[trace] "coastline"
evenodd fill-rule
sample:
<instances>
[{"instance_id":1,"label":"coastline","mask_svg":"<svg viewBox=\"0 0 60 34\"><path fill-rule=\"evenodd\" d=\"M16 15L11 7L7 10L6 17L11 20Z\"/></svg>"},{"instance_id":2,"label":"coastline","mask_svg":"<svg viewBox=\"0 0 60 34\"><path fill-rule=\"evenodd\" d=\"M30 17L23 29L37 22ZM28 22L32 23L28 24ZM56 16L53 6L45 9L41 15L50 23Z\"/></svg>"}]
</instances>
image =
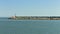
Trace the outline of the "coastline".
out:
<instances>
[{"instance_id":1,"label":"coastline","mask_svg":"<svg viewBox=\"0 0 60 34\"><path fill-rule=\"evenodd\" d=\"M16 16L8 18L9 19L20 20L60 20L60 16Z\"/></svg>"}]
</instances>

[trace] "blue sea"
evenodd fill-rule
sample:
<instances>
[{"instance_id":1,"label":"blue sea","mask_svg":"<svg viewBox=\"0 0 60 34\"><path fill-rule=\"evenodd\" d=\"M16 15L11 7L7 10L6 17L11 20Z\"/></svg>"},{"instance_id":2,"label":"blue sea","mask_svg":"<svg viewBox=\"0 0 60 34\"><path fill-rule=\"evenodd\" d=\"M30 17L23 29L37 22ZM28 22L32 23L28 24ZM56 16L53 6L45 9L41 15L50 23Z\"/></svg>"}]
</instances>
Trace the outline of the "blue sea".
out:
<instances>
[{"instance_id":1,"label":"blue sea","mask_svg":"<svg viewBox=\"0 0 60 34\"><path fill-rule=\"evenodd\" d=\"M0 18L0 34L60 34L60 20L16 20L4 18Z\"/></svg>"}]
</instances>

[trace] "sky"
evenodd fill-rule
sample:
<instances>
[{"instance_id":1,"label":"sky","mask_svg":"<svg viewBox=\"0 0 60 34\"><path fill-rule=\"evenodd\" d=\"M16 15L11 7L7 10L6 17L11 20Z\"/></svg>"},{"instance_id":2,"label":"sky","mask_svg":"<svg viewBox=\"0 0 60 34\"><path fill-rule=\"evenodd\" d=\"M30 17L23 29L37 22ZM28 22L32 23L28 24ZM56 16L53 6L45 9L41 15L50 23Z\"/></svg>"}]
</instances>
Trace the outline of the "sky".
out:
<instances>
[{"instance_id":1,"label":"sky","mask_svg":"<svg viewBox=\"0 0 60 34\"><path fill-rule=\"evenodd\" d=\"M17 16L60 16L60 0L0 0L0 17L5 17L14 16L15 12Z\"/></svg>"}]
</instances>

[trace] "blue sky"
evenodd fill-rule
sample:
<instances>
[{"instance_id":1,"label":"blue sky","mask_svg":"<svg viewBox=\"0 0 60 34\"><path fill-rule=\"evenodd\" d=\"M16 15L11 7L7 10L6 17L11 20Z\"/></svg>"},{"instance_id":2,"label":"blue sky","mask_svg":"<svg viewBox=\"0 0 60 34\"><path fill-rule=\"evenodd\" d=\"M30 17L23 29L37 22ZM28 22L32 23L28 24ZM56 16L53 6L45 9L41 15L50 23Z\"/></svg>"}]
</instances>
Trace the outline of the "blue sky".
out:
<instances>
[{"instance_id":1,"label":"blue sky","mask_svg":"<svg viewBox=\"0 0 60 34\"><path fill-rule=\"evenodd\" d=\"M0 17L7 17L12 16L16 13L17 16L60 16L60 0L0 0Z\"/></svg>"}]
</instances>

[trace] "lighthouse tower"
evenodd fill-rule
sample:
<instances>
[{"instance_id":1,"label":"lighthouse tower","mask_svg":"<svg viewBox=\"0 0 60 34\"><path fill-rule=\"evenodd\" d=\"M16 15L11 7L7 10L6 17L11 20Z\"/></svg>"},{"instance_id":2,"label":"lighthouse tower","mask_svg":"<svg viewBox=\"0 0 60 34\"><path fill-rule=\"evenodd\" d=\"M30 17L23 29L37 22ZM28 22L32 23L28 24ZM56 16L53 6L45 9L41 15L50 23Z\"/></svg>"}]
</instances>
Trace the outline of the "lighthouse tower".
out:
<instances>
[{"instance_id":1,"label":"lighthouse tower","mask_svg":"<svg viewBox=\"0 0 60 34\"><path fill-rule=\"evenodd\" d=\"M13 19L16 19L16 13L15 16L12 16Z\"/></svg>"}]
</instances>

